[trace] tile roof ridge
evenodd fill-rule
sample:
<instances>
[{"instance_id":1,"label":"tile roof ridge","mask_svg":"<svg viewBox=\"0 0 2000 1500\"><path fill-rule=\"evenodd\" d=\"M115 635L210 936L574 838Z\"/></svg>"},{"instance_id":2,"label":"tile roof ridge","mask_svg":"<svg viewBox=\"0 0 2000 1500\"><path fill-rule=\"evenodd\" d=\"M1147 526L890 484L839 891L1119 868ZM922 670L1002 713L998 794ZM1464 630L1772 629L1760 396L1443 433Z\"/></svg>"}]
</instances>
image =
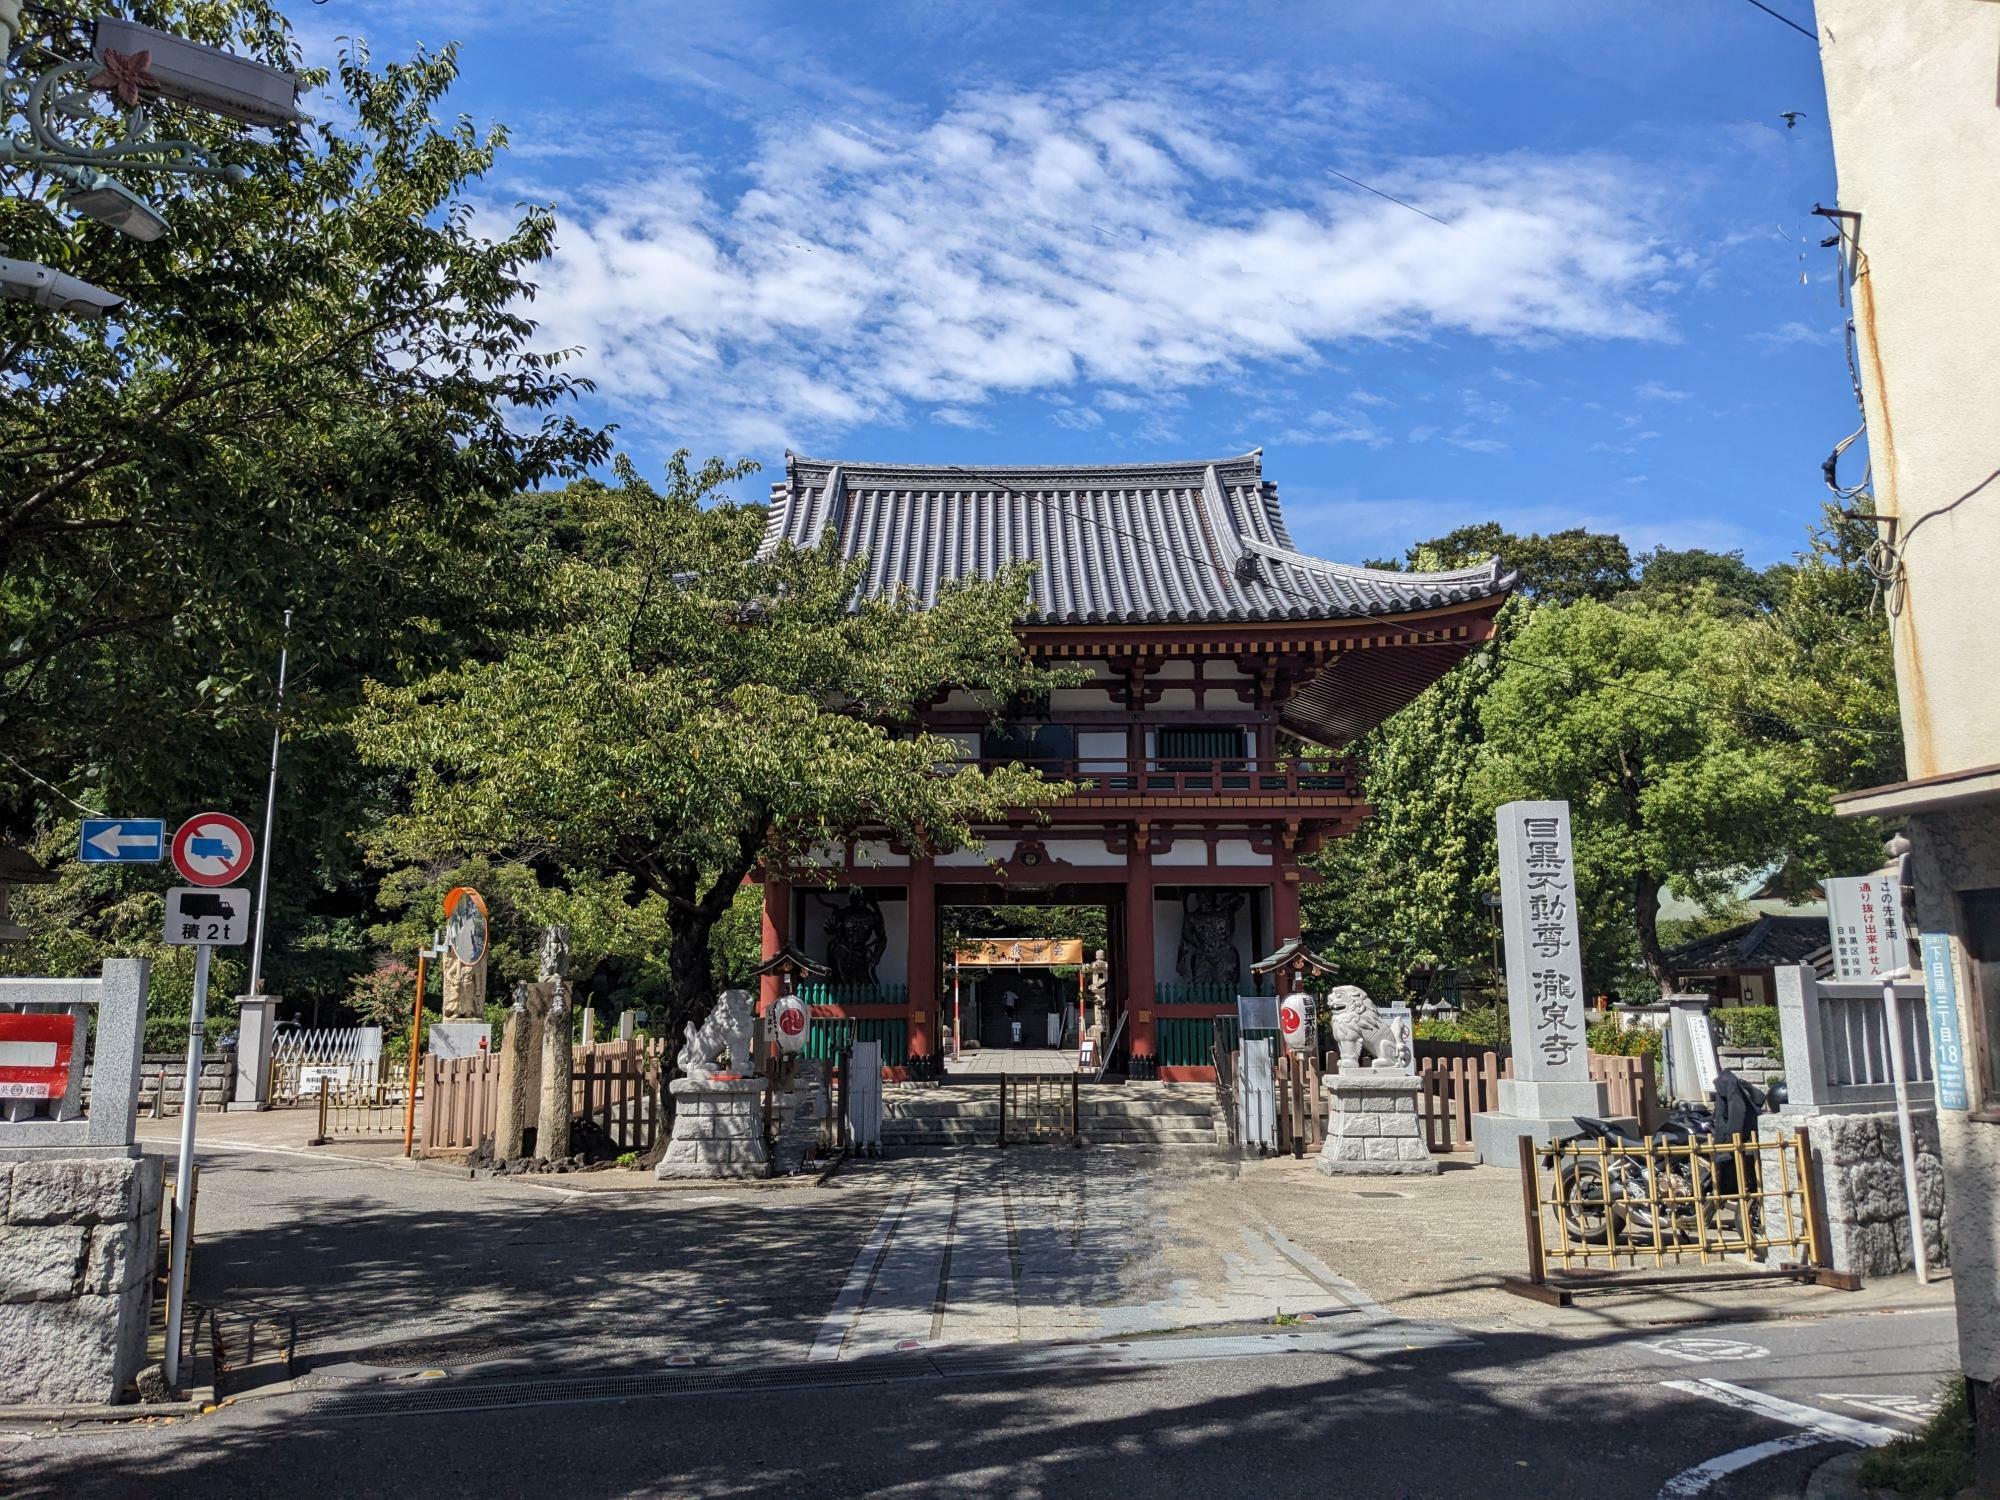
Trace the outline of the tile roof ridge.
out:
<instances>
[{"instance_id":1,"label":"tile roof ridge","mask_svg":"<svg viewBox=\"0 0 2000 1500\"><path fill-rule=\"evenodd\" d=\"M1323 559L1253 537L1239 538L1242 547L1300 567L1361 579L1408 586L1425 583L1487 583L1496 587L1509 586L1519 575L1513 571L1502 573L1498 558L1460 569L1427 572L1380 569Z\"/></svg>"}]
</instances>

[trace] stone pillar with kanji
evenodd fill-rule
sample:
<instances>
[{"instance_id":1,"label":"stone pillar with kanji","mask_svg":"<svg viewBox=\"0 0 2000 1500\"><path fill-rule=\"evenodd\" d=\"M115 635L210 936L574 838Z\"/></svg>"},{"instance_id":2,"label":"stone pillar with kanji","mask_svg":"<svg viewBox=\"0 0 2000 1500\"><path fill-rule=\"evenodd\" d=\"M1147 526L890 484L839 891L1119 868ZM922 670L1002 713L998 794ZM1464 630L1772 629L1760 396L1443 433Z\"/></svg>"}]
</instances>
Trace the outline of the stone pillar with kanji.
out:
<instances>
[{"instance_id":1,"label":"stone pillar with kanji","mask_svg":"<svg viewBox=\"0 0 2000 1500\"><path fill-rule=\"evenodd\" d=\"M1502 919L1512 1054L1512 1077L1499 1083L1499 1110L1473 1116L1473 1142L1480 1161L1512 1166L1518 1160L1518 1139L1526 1134L1542 1144L1576 1132L1574 1116L1604 1117L1607 1108L1605 1087L1589 1079L1576 874L1567 801L1525 801L1506 804L1497 810Z\"/></svg>"}]
</instances>

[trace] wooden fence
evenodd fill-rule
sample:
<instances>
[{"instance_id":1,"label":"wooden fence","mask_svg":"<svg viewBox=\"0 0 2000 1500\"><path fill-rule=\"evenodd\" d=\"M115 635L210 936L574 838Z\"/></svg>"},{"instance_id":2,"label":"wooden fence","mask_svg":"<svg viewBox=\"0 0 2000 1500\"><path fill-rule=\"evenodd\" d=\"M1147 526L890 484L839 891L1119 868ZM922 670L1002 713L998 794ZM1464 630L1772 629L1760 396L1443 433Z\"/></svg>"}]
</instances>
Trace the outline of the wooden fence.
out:
<instances>
[{"instance_id":1,"label":"wooden fence","mask_svg":"<svg viewBox=\"0 0 2000 1500\"><path fill-rule=\"evenodd\" d=\"M1317 1151L1325 1140L1332 1103L1323 1086L1324 1071L1318 1062L1308 1055L1280 1052L1273 1065L1277 1120L1275 1141L1279 1151L1300 1155ZM1434 1153L1454 1150L1453 1118L1448 1101L1427 1084L1418 1095L1420 1117L1427 1148Z\"/></svg>"},{"instance_id":2,"label":"wooden fence","mask_svg":"<svg viewBox=\"0 0 2000 1500\"><path fill-rule=\"evenodd\" d=\"M571 1078L572 1120L599 1127L623 1151L645 1152L656 1142L661 1123L661 1084L668 1043L663 1038L604 1042L575 1048ZM423 1061L424 1100L421 1148L425 1155L474 1151L494 1134L498 1117L500 1058L490 1051L457 1058L426 1057Z\"/></svg>"},{"instance_id":3,"label":"wooden fence","mask_svg":"<svg viewBox=\"0 0 2000 1500\"><path fill-rule=\"evenodd\" d=\"M1471 1115L1499 1108L1498 1083L1513 1076L1511 1055L1492 1050L1456 1050L1446 1055L1419 1055L1419 1074L1427 1081L1424 1093L1427 1116L1433 1110L1446 1117L1446 1128L1454 1144L1441 1149L1470 1149ZM1589 1078L1606 1085L1608 1115L1633 1117L1642 1132L1656 1131L1664 1117L1650 1058L1589 1053L1588 1058Z\"/></svg>"},{"instance_id":4,"label":"wooden fence","mask_svg":"<svg viewBox=\"0 0 2000 1500\"><path fill-rule=\"evenodd\" d=\"M602 1044L577 1050L578 1067L572 1072L572 1118L578 1124L600 1129L619 1151L644 1154L657 1142L661 1124L661 1099L665 1042L660 1039Z\"/></svg>"},{"instance_id":5,"label":"wooden fence","mask_svg":"<svg viewBox=\"0 0 2000 1500\"><path fill-rule=\"evenodd\" d=\"M430 1055L423 1059L424 1100L421 1152L425 1155L474 1150L495 1131L499 1098L500 1060L493 1053L484 1051L451 1059Z\"/></svg>"}]
</instances>

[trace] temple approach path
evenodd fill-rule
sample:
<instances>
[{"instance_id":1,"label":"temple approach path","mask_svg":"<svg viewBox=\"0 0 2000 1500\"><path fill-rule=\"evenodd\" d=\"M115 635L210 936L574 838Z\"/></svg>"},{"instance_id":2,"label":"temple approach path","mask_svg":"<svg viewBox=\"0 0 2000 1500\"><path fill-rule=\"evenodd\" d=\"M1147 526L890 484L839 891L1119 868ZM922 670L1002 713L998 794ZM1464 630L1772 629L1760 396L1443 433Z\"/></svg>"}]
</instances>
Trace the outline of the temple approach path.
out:
<instances>
[{"instance_id":1,"label":"temple approach path","mask_svg":"<svg viewBox=\"0 0 2000 1500\"><path fill-rule=\"evenodd\" d=\"M318 1496L437 1492L511 1494L1181 1493L1285 1482L1336 1456L1354 1491L1402 1495L1578 1493L1651 1496L1688 1467L1751 1448L1764 1455L1699 1492L1729 1498L1788 1494L1843 1443L1799 1422L1879 1432L1909 1426L1952 1356L1948 1290L1884 1285L1837 1302L1814 1291L1767 1308L1743 1299L1701 1329L1659 1320L1703 1315L1700 1305L1551 1310L1490 1292L1519 1234L1500 1173L1455 1169L1399 1198L1366 1197L1288 1162L1237 1171L1229 1161L1111 1149L970 1150L847 1166L828 1186L622 1192L483 1178L243 1140L205 1148L196 1294L298 1316L302 1355L296 1380L249 1391L215 1414L171 1427L0 1431L0 1487L14 1495L299 1494L302 1474Z\"/></svg>"}]
</instances>

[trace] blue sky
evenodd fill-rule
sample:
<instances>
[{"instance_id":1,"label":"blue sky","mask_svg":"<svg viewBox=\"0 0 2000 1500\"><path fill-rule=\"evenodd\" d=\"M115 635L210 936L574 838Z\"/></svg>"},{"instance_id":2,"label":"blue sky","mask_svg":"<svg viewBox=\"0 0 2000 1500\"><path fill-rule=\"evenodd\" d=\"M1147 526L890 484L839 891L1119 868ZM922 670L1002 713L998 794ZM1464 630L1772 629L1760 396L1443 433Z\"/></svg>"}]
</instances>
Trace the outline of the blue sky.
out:
<instances>
[{"instance_id":1,"label":"blue sky","mask_svg":"<svg viewBox=\"0 0 2000 1500\"><path fill-rule=\"evenodd\" d=\"M364 36L379 59L450 39L463 43L459 108L514 135L481 206L496 214L527 198L555 204L563 231L534 308L551 342L578 346L600 390L590 410L646 468L678 445L781 466L783 452L916 462L1108 462L1263 451L1301 546L1356 561L1470 521L1617 529L1634 544L1741 548L1756 563L1789 556L1820 509L1819 461L1855 423L1833 264L1810 208L1835 196L1815 45L1743 0L1350 0L1346 3L716 3L333 0L291 8L310 61L332 62L341 35ZM1433 219L1349 185L1339 171L1421 207ZM1772 0L1810 28L1806 0Z\"/></svg>"}]
</instances>

